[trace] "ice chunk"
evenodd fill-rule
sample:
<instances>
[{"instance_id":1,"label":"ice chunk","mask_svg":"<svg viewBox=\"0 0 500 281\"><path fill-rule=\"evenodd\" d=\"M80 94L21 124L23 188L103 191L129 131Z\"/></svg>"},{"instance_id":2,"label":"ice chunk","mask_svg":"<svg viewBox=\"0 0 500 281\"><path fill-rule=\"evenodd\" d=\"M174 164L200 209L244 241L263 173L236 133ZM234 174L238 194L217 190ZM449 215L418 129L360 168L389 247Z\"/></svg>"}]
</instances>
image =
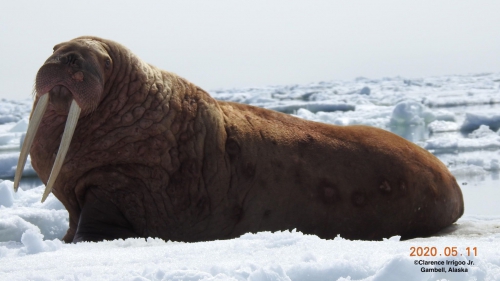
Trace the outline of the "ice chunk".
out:
<instances>
[{"instance_id":1,"label":"ice chunk","mask_svg":"<svg viewBox=\"0 0 500 281\"><path fill-rule=\"evenodd\" d=\"M28 117L25 117L18 122L10 129L9 128L9 132L19 132L23 133L27 131L28 124L29 122Z\"/></svg>"},{"instance_id":2,"label":"ice chunk","mask_svg":"<svg viewBox=\"0 0 500 281\"><path fill-rule=\"evenodd\" d=\"M19 241L20 237L25 231L30 229L39 231L39 229L34 225L28 222L17 216L2 215L0 221L0 242L15 241Z\"/></svg>"},{"instance_id":3,"label":"ice chunk","mask_svg":"<svg viewBox=\"0 0 500 281\"><path fill-rule=\"evenodd\" d=\"M323 112L346 111L351 111L355 110L355 105L344 103L319 102L318 102L292 102L288 103L271 105L266 105L265 108L285 113L293 113L302 108L306 109L313 113L322 111Z\"/></svg>"},{"instance_id":4,"label":"ice chunk","mask_svg":"<svg viewBox=\"0 0 500 281\"><path fill-rule=\"evenodd\" d=\"M289 281L291 280L286 274L282 267L278 265L274 266L272 266L261 268L251 273L249 277L248 278L249 281L264 281L268 280L279 281Z\"/></svg>"},{"instance_id":5,"label":"ice chunk","mask_svg":"<svg viewBox=\"0 0 500 281\"><path fill-rule=\"evenodd\" d=\"M453 122L456 121L455 114L452 112L448 110L442 109L437 109L439 110L434 110L432 111L436 119L436 120L447 121Z\"/></svg>"},{"instance_id":6,"label":"ice chunk","mask_svg":"<svg viewBox=\"0 0 500 281\"><path fill-rule=\"evenodd\" d=\"M0 179L0 206L9 207L11 207L13 204L14 199L13 194L13 189L11 184L7 184L7 182L5 181L1 181Z\"/></svg>"},{"instance_id":7,"label":"ice chunk","mask_svg":"<svg viewBox=\"0 0 500 281\"><path fill-rule=\"evenodd\" d=\"M461 166L456 168L450 169L450 171L455 177L460 178L475 178L487 175L487 171L483 168L479 166L473 165L467 165L465 166Z\"/></svg>"},{"instance_id":8,"label":"ice chunk","mask_svg":"<svg viewBox=\"0 0 500 281\"><path fill-rule=\"evenodd\" d=\"M55 251L62 248L62 242L57 239L50 241L43 241L43 235L38 231L30 229L23 233L21 240L24 246L24 250L26 254L36 254L42 252L51 251Z\"/></svg>"},{"instance_id":9,"label":"ice chunk","mask_svg":"<svg viewBox=\"0 0 500 281\"><path fill-rule=\"evenodd\" d=\"M370 95L371 91L372 90L368 87L366 86L362 88L359 92L359 94L364 95Z\"/></svg>"},{"instance_id":10,"label":"ice chunk","mask_svg":"<svg viewBox=\"0 0 500 281\"><path fill-rule=\"evenodd\" d=\"M0 102L0 124L3 124L13 122L17 122L22 119L28 117L31 110L33 101L31 99L19 100L18 101L14 100L10 100L2 99Z\"/></svg>"},{"instance_id":11,"label":"ice chunk","mask_svg":"<svg viewBox=\"0 0 500 281\"><path fill-rule=\"evenodd\" d=\"M434 153L442 153L471 151L483 149L496 149L500 148L500 136L496 134L487 128L484 127L475 131L468 136L472 138L457 138L456 136L450 135L440 137L431 139L425 141L424 148L433 152Z\"/></svg>"},{"instance_id":12,"label":"ice chunk","mask_svg":"<svg viewBox=\"0 0 500 281\"><path fill-rule=\"evenodd\" d=\"M477 113L473 113L467 112L465 116L465 120L461 128L461 130L466 131L470 131L474 130L478 128L482 125L486 125L488 126L493 130L497 131L500 127L500 114L488 113L483 114Z\"/></svg>"},{"instance_id":13,"label":"ice chunk","mask_svg":"<svg viewBox=\"0 0 500 281\"><path fill-rule=\"evenodd\" d=\"M441 132L458 131L460 128L459 124L458 124L455 122L443 121L439 120L435 120L428 125L429 130L434 133Z\"/></svg>"},{"instance_id":14,"label":"ice chunk","mask_svg":"<svg viewBox=\"0 0 500 281\"><path fill-rule=\"evenodd\" d=\"M8 153L0 154L0 177L7 178L13 178L15 173L15 169L16 169L19 156L19 152L12 152ZM28 157L25 167L23 171L23 176L36 176L36 172L34 170L31 165L30 157Z\"/></svg>"},{"instance_id":15,"label":"ice chunk","mask_svg":"<svg viewBox=\"0 0 500 281\"><path fill-rule=\"evenodd\" d=\"M416 125L433 122L436 118L432 112L426 107L420 103L413 101L404 101L397 104L394 109L392 113L391 119L391 123L395 125Z\"/></svg>"},{"instance_id":16,"label":"ice chunk","mask_svg":"<svg viewBox=\"0 0 500 281\"><path fill-rule=\"evenodd\" d=\"M472 138L476 138L493 137L497 137L497 134L488 127L490 126L484 125L480 125L480 127L476 130L469 134L469 137Z\"/></svg>"},{"instance_id":17,"label":"ice chunk","mask_svg":"<svg viewBox=\"0 0 500 281\"><path fill-rule=\"evenodd\" d=\"M401 238L401 236L399 235L394 235L396 236L392 236L389 238L383 238L383 242L384 241L399 242Z\"/></svg>"}]
</instances>

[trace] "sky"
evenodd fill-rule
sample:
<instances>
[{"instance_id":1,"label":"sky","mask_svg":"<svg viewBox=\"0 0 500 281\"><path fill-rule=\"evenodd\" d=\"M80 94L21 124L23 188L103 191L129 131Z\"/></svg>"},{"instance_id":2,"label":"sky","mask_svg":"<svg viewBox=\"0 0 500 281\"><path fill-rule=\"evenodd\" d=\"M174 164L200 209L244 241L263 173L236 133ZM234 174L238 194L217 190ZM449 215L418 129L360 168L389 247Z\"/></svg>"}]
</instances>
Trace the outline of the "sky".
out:
<instances>
[{"instance_id":1,"label":"sky","mask_svg":"<svg viewBox=\"0 0 500 281\"><path fill-rule=\"evenodd\" d=\"M306 0L198 1L130 1L126 0L96 1L33 1L0 1L0 98L21 99L30 98L37 70L51 54L53 45L84 35L94 35L122 43L144 60L163 69L174 72L207 90L273 85L296 84L335 80L351 80L357 77L379 78L399 76L414 78L439 75L500 72L500 1L486 0L467 1L455 0L435 0L406 1L389 0L317 1Z\"/></svg>"}]
</instances>

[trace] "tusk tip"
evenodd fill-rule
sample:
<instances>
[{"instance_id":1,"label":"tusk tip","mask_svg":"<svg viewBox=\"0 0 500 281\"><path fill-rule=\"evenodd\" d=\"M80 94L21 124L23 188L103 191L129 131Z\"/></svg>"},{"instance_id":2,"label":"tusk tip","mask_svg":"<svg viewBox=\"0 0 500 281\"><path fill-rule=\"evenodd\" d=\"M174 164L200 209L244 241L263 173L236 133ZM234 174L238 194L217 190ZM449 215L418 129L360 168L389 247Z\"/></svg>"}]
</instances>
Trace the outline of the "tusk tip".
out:
<instances>
[{"instance_id":1,"label":"tusk tip","mask_svg":"<svg viewBox=\"0 0 500 281\"><path fill-rule=\"evenodd\" d=\"M41 203L44 203L50 193L50 191L48 192L44 192L43 197L42 195Z\"/></svg>"},{"instance_id":2,"label":"tusk tip","mask_svg":"<svg viewBox=\"0 0 500 281\"><path fill-rule=\"evenodd\" d=\"M16 177L15 176L13 187L14 191L16 192L18 191L19 183L19 179Z\"/></svg>"}]
</instances>

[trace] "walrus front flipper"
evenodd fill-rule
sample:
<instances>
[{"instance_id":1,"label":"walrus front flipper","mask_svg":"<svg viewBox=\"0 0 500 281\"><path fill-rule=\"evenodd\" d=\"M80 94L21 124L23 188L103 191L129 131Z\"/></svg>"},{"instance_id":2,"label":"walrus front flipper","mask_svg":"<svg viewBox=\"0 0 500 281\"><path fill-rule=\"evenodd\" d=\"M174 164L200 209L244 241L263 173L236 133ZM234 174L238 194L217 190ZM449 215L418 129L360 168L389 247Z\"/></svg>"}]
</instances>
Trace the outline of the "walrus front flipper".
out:
<instances>
[{"instance_id":1,"label":"walrus front flipper","mask_svg":"<svg viewBox=\"0 0 500 281\"><path fill-rule=\"evenodd\" d=\"M89 188L85 197L85 203L82 209L80 216L76 233L73 240L73 243L85 241L98 241L120 239L124 239L134 237L139 237L141 236L134 232L131 225L116 206L110 202L105 201L94 194L91 188Z\"/></svg>"}]
</instances>

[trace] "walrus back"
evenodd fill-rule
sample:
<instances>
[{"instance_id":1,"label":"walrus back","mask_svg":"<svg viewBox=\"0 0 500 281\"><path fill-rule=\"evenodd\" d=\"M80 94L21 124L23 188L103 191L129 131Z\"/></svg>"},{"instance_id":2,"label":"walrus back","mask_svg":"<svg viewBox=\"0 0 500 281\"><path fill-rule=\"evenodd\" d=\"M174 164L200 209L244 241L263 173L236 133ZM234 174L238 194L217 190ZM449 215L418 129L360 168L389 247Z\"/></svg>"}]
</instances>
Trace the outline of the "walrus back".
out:
<instances>
[{"instance_id":1,"label":"walrus back","mask_svg":"<svg viewBox=\"0 0 500 281\"><path fill-rule=\"evenodd\" d=\"M339 234L344 238L377 240L395 235L407 238L431 235L456 221L463 213L463 200L461 190L447 168L431 153L400 137L384 130L363 126L336 126L303 120L292 116L251 106L232 103L218 102L226 117L227 153L231 161L231 190L236 194L246 194L238 199L243 211L236 226L234 236L249 231L272 231L297 228L297 230L324 238L333 238Z\"/></svg>"}]
</instances>

